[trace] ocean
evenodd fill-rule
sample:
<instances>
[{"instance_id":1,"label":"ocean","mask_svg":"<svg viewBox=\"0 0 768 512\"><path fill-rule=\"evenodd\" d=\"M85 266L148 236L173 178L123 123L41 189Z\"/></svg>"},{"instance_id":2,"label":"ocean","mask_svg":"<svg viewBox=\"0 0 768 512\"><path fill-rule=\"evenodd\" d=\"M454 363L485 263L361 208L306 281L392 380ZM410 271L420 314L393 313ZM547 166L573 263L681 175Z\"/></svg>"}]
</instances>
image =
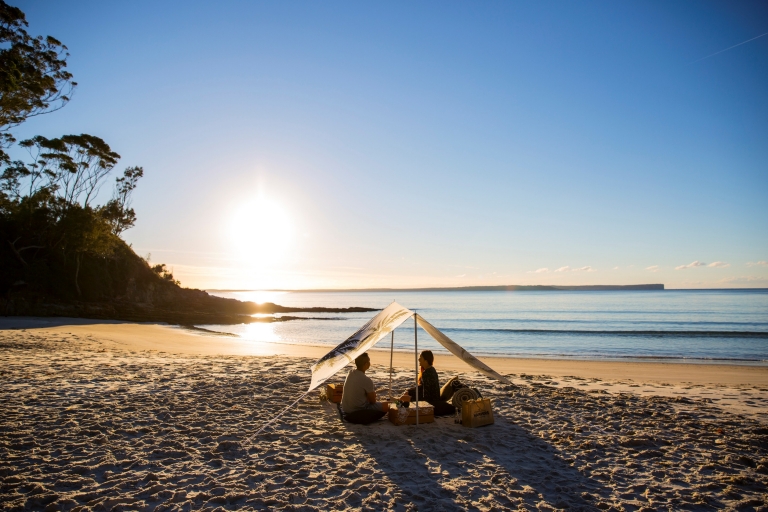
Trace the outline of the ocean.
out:
<instances>
[{"instance_id":1,"label":"ocean","mask_svg":"<svg viewBox=\"0 0 768 512\"><path fill-rule=\"evenodd\" d=\"M490 356L598 360L629 360L768 365L768 289L752 290L580 291L534 291L512 292L501 291L359 292L327 292L209 291L212 295L261 302L272 302L285 306L362 307L383 308L394 300L419 314L467 350L478 356ZM376 313L332 314L290 314L312 319L283 322L200 326L209 329L237 334L246 343L285 343L335 346L353 334ZM413 351L413 323L407 320L395 333L395 350ZM446 351L419 328L419 348ZM386 349L384 340L378 344Z\"/></svg>"}]
</instances>

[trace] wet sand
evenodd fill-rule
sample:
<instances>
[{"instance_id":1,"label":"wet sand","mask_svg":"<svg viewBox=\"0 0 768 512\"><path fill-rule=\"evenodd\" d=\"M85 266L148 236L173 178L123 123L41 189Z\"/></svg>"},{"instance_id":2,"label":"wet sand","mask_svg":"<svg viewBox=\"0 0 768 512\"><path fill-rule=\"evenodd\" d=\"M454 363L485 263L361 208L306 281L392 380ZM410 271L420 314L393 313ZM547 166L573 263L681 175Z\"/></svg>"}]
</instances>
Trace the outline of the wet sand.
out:
<instances>
[{"instance_id":1,"label":"wet sand","mask_svg":"<svg viewBox=\"0 0 768 512\"><path fill-rule=\"evenodd\" d=\"M28 318L24 325L4 319L0 324L0 507L4 510L156 510L226 509L501 510L595 510L768 509L768 392L766 368L707 365L530 360L489 358L485 362L512 379L513 385L494 383L447 356L435 361L443 379L457 373L493 401L496 424L473 430L454 423L453 418L439 418L431 425L397 427L384 420L368 427L340 423L334 408L314 392L257 438L251 435L286 404L307 389L310 365L328 348L244 344L237 339L162 325L57 321L59 326ZM412 383L412 354L397 354L393 388L398 392ZM375 352L371 376L384 395L389 382L387 352Z\"/></svg>"}]
</instances>

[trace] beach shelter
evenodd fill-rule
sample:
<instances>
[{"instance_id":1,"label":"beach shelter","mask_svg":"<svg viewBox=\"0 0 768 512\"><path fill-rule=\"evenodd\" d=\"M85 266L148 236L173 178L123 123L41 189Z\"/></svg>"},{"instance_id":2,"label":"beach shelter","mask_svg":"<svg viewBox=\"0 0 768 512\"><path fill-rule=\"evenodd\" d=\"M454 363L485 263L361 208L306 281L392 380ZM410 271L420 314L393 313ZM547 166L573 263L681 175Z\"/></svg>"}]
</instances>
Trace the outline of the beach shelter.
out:
<instances>
[{"instance_id":1,"label":"beach shelter","mask_svg":"<svg viewBox=\"0 0 768 512\"><path fill-rule=\"evenodd\" d=\"M439 343L450 352L481 373L487 376L507 384L512 384L509 380L486 365L440 331L415 312L393 302L370 320L356 332L322 357L311 367L312 377L308 390L295 401L261 427L248 441L261 432L312 391L325 382L361 354L368 350L410 318L414 318L414 326L419 325ZM417 329L414 328L414 353L418 394L418 346ZM390 362L390 393L391 391L391 364ZM418 406L416 412L416 421L418 425ZM393 350L393 343L391 343L391 355Z\"/></svg>"},{"instance_id":2,"label":"beach shelter","mask_svg":"<svg viewBox=\"0 0 768 512\"><path fill-rule=\"evenodd\" d=\"M438 342L450 352L484 375L508 384L510 383L505 377L499 374L468 352L416 313L394 302L375 316L359 330L320 359L311 367L312 377L308 392L318 387L357 357L371 348L388 334L392 332L409 318L413 317L416 323L420 326ZM414 350L417 354L417 335L415 330Z\"/></svg>"}]
</instances>

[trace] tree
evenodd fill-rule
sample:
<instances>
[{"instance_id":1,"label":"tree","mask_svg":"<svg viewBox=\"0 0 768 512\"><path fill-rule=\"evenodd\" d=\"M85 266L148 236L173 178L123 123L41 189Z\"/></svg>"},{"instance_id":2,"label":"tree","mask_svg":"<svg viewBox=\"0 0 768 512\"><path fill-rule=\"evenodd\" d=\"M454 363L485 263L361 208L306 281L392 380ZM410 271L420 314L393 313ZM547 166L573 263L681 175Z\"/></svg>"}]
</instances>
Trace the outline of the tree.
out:
<instances>
[{"instance_id":1,"label":"tree","mask_svg":"<svg viewBox=\"0 0 768 512\"><path fill-rule=\"evenodd\" d=\"M118 239L111 231L109 224L105 221L89 207L76 204L66 208L61 217L57 227L62 234L61 247L64 254L74 256L75 269L74 282L78 296L82 295L79 283L79 279L82 261L85 255L89 255L103 258L111 255Z\"/></svg>"},{"instance_id":2,"label":"tree","mask_svg":"<svg viewBox=\"0 0 768 512\"><path fill-rule=\"evenodd\" d=\"M116 178L116 183L113 198L100 209L101 214L112 227L112 233L119 236L124 231L134 226L136 218L134 210L130 207L131 203L132 193L137 186L137 182L143 175L143 167L128 167L124 172L122 177Z\"/></svg>"},{"instance_id":3,"label":"tree","mask_svg":"<svg viewBox=\"0 0 768 512\"><path fill-rule=\"evenodd\" d=\"M36 136L31 139L25 140L18 144L27 150L31 157L29 164L19 160L10 163L0 176L0 182L2 182L2 189L16 199L33 196L41 190L46 189L52 194L57 190L58 172L64 171L75 172L75 164L66 153L66 147L62 139L48 139L42 136Z\"/></svg>"},{"instance_id":4,"label":"tree","mask_svg":"<svg viewBox=\"0 0 768 512\"><path fill-rule=\"evenodd\" d=\"M66 69L68 55L66 46L51 36L30 36L25 29L28 25L24 14L20 9L7 5L4 1L0 0L0 161L8 163L9 157L5 151L15 140L8 130L24 122L27 118L58 110L68 103L77 84L72 80L73 76Z\"/></svg>"},{"instance_id":5,"label":"tree","mask_svg":"<svg viewBox=\"0 0 768 512\"><path fill-rule=\"evenodd\" d=\"M28 163L17 161L11 162L0 175L0 189L16 198L29 197L44 189L52 194L56 194L67 205L89 206L102 185L104 179L112 170L120 157L107 143L98 137L86 134L66 135L60 138L48 139L40 135L18 143L29 152L32 160Z\"/></svg>"},{"instance_id":6,"label":"tree","mask_svg":"<svg viewBox=\"0 0 768 512\"><path fill-rule=\"evenodd\" d=\"M60 194L68 205L79 204L88 207L102 185L102 181L113 169L120 157L117 153L112 151L108 144L99 137L86 134L80 135L66 135L60 138L64 146L64 152L60 154L64 165L60 165L61 171L58 175L59 183L61 188Z\"/></svg>"},{"instance_id":7,"label":"tree","mask_svg":"<svg viewBox=\"0 0 768 512\"><path fill-rule=\"evenodd\" d=\"M8 293L19 283L27 283L37 292L50 293L87 299L108 296L112 279L119 274L118 268L135 255L120 238L120 234L134 225L137 216L131 206L131 196L143 174L142 167L128 167L116 181L112 199L102 205L93 205L100 189L120 158L103 139L89 134L67 135L53 139L38 135L17 144L28 152L29 158L12 161L5 151L15 140L9 131L31 117L58 110L68 103L76 85L66 67L66 47L54 38L32 37L26 31L27 24L24 13L0 0L0 270L0 292ZM155 279L157 274L165 281L175 283L172 273L163 268L152 273L147 265L144 269Z\"/></svg>"},{"instance_id":8,"label":"tree","mask_svg":"<svg viewBox=\"0 0 768 512\"><path fill-rule=\"evenodd\" d=\"M157 265L151 266L151 270L154 272L166 281L170 282L176 285L180 285L180 281L174 279L172 271L168 270L166 264L155 264Z\"/></svg>"}]
</instances>

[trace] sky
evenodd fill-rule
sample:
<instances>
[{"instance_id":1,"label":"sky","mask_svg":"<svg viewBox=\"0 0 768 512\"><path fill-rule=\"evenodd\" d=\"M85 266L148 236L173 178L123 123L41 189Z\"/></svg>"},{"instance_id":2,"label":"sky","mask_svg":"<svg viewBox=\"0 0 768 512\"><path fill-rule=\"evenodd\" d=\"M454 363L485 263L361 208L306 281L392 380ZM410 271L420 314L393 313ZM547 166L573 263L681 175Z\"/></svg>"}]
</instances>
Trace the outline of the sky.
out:
<instances>
[{"instance_id":1,"label":"sky","mask_svg":"<svg viewBox=\"0 0 768 512\"><path fill-rule=\"evenodd\" d=\"M758 1L518 2L176 2L12 1L26 13L31 33L55 36L70 48L69 67L79 85L71 102L60 111L29 120L13 133L18 138L86 133L104 138L122 157L114 173L134 164L145 168L133 201L138 223L123 236L139 254L170 267L183 286L208 289L289 289L498 285L664 284L669 288L768 287L768 4Z\"/></svg>"}]
</instances>

